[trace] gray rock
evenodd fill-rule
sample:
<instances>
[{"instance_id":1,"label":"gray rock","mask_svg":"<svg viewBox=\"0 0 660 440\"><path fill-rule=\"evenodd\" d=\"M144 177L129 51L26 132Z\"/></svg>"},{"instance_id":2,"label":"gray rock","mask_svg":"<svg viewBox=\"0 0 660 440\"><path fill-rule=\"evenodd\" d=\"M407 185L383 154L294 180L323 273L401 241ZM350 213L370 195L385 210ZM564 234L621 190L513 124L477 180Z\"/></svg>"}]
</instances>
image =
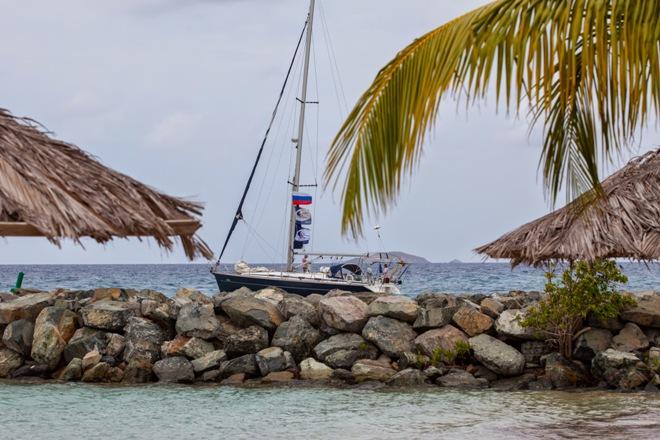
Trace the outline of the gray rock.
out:
<instances>
[{"instance_id":1,"label":"gray rock","mask_svg":"<svg viewBox=\"0 0 660 440\"><path fill-rule=\"evenodd\" d=\"M541 357L552 352L552 347L549 346L549 344L543 341L525 341L521 343L521 347L520 351L524 357L526 363L531 364L539 364Z\"/></svg>"},{"instance_id":2,"label":"gray rock","mask_svg":"<svg viewBox=\"0 0 660 440\"><path fill-rule=\"evenodd\" d=\"M390 356L398 357L404 352L409 352L413 350L413 342L417 335L410 325L392 318L381 316L374 316L368 320L362 331L362 335L366 340L375 344L381 351Z\"/></svg>"},{"instance_id":3,"label":"gray rock","mask_svg":"<svg viewBox=\"0 0 660 440\"><path fill-rule=\"evenodd\" d=\"M270 345L282 348L282 349L291 353L296 361L299 362L308 357L321 338L320 332L309 324L305 319L298 315L278 326Z\"/></svg>"},{"instance_id":4,"label":"gray rock","mask_svg":"<svg viewBox=\"0 0 660 440\"><path fill-rule=\"evenodd\" d=\"M534 333L533 329L523 327L519 322L526 317L526 312L523 310L514 309L516 310L507 310L503 311L495 322L495 329L499 335L526 340L533 340L538 338Z\"/></svg>"},{"instance_id":5,"label":"gray rock","mask_svg":"<svg viewBox=\"0 0 660 440\"><path fill-rule=\"evenodd\" d=\"M66 381L76 381L81 379L83 371L82 366L82 361L78 358L73 358L61 372L58 377L59 380Z\"/></svg>"},{"instance_id":6,"label":"gray rock","mask_svg":"<svg viewBox=\"0 0 660 440\"><path fill-rule=\"evenodd\" d=\"M505 308L503 304L497 300L493 298L484 298L480 304L480 308L481 312L489 316L494 319L497 319L502 312L503 312Z\"/></svg>"},{"instance_id":7,"label":"gray rock","mask_svg":"<svg viewBox=\"0 0 660 440\"><path fill-rule=\"evenodd\" d=\"M493 319L485 314L480 312L474 308L469 306L461 306L457 312L453 315L452 320L455 324L469 336L474 336L489 331L493 325Z\"/></svg>"},{"instance_id":8,"label":"gray rock","mask_svg":"<svg viewBox=\"0 0 660 440\"><path fill-rule=\"evenodd\" d=\"M423 373L427 379L431 382L433 382L439 377L447 373L447 369L443 367L429 366L423 370Z\"/></svg>"},{"instance_id":9,"label":"gray rock","mask_svg":"<svg viewBox=\"0 0 660 440\"><path fill-rule=\"evenodd\" d=\"M227 354L222 350L216 350L196 359L191 362L194 372L198 374L205 372L209 370L218 369L222 363L227 360Z\"/></svg>"},{"instance_id":10,"label":"gray rock","mask_svg":"<svg viewBox=\"0 0 660 440\"><path fill-rule=\"evenodd\" d=\"M462 342L467 343L468 339L464 333L451 325L447 325L439 329L432 329L418 336L414 341L414 345L418 352L422 353L430 357L433 357L435 351L439 349L446 351L453 351L456 349L456 345Z\"/></svg>"},{"instance_id":11,"label":"gray rock","mask_svg":"<svg viewBox=\"0 0 660 440\"><path fill-rule=\"evenodd\" d=\"M579 360L590 363L596 354L607 349L612 344L612 334L609 330L605 329L594 328L594 329L589 330L579 336L575 343L573 358Z\"/></svg>"},{"instance_id":12,"label":"gray rock","mask_svg":"<svg viewBox=\"0 0 660 440\"><path fill-rule=\"evenodd\" d=\"M25 319L30 321L34 321L41 311L44 308L53 304L54 300L53 294L49 293L36 293L20 297L8 302L0 302L0 325L5 324L21 319Z\"/></svg>"},{"instance_id":13,"label":"gray rock","mask_svg":"<svg viewBox=\"0 0 660 440\"><path fill-rule=\"evenodd\" d=\"M267 384L287 383L293 381L295 376L293 372L287 371L280 371L278 372L272 372L267 375L262 379L262 383Z\"/></svg>"},{"instance_id":14,"label":"gray rock","mask_svg":"<svg viewBox=\"0 0 660 440\"><path fill-rule=\"evenodd\" d=\"M524 390L529 389L529 385L536 380L536 376L530 373L526 373L519 376L500 379L495 380L490 382L490 387L495 390L500 391L513 391Z\"/></svg>"},{"instance_id":15,"label":"gray rock","mask_svg":"<svg viewBox=\"0 0 660 440\"><path fill-rule=\"evenodd\" d=\"M188 288L180 288L175 294L174 298L174 302L181 307L185 305L196 303L198 304L213 305L212 299L208 297L201 292L197 290Z\"/></svg>"},{"instance_id":16,"label":"gray rock","mask_svg":"<svg viewBox=\"0 0 660 440\"><path fill-rule=\"evenodd\" d=\"M369 316L384 316L406 322L412 323L416 320L419 309L420 309L416 302L410 298L402 296L383 296L375 299L369 305L368 310Z\"/></svg>"},{"instance_id":17,"label":"gray rock","mask_svg":"<svg viewBox=\"0 0 660 440\"><path fill-rule=\"evenodd\" d=\"M242 329L226 338L224 348L227 354L231 358L247 354L253 354L269 346L269 341L268 332L264 329L258 326L252 326Z\"/></svg>"},{"instance_id":18,"label":"gray rock","mask_svg":"<svg viewBox=\"0 0 660 440\"><path fill-rule=\"evenodd\" d=\"M357 361L352 367L351 371L357 383L368 381L386 382L396 374L396 371L387 364L377 360L362 359Z\"/></svg>"},{"instance_id":19,"label":"gray rock","mask_svg":"<svg viewBox=\"0 0 660 440\"><path fill-rule=\"evenodd\" d=\"M630 352L644 350L649 347L649 340L639 327L635 324L629 321L618 334L612 338L611 346L616 350Z\"/></svg>"},{"instance_id":20,"label":"gray rock","mask_svg":"<svg viewBox=\"0 0 660 440\"><path fill-rule=\"evenodd\" d=\"M164 342L161 346L161 352L163 357L185 356L190 359L197 359L215 350L215 346L211 342L198 338L183 336L177 336L173 340Z\"/></svg>"},{"instance_id":21,"label":"gray rock","mask_svg":"<svg viewBox=\"0 0 660 440\"><path fill-rule=\"evenodd\" d=\"M119 334L113 333L108 335L108 342L105 349L105 354L112 357L116 359L121 359L124 350L126 345L125 337Z\"/></svg>"},{"instance_id":22,"label":"gray rock","mask_svg":"<svg viewBox=\"0 0 660 440\"><path fill-rule=\"evenodd\" d=\"M597 328L606 329L613 331L617 331L623 328L624 324L618 317L609 318L605 319L600 319L590 315L587 320L589 326L593 328Z\"/></svg>"},{"instance_id":23,"label":"gray rock","mask_svg":"<svg viewBox=\"0 0 660 440\"><path fill-rule=\"evenodd\" d=\"M0 349L0 378L5 378L9 376L12 372L18 369L23 363L23 359L21 355L9 349Z\"/></svg>"},{"instance_id":24,"label":"gray rock","mask_svg":"<svg viewBox=\"0 0 660 440\"><path fill-rule=\"evenodd\" d=\"M302 298L294 297L289 297L284 299L279 303L279 308L285 320L288 320L294 316L299 315L317 328L320 324L320 315L316 306Z\"/></svg>"},{"instance_id":25,"label":"gray rock","mask_svg":"<svg viewBox=\"0 0 660 440\"><path fill-rule=\"evenodd\" d=\"M496 381L498 379L498 375L492 371L485 367L481 365L477 365L474 372L472 372L473 376L477 378L483 378L490 382Z\"/></svg>"},{"instance_id":26,"label":"gray rock","mask_svg":"<svg viewBox=\"0 0 660 440\"><path fill-rule=\"evenodd\" d=\"M193 367L190 361L184 357L179 356L162 359L156 362L153 366L153 371L161 382L184 383L192 382L195 379Z\"/></svg>"},{"instance_id":27,"label":"gray rock","mask_svg":"<svg viewBox=\"0 0 660 440\"><path fill-rule=\"evenodd\" d=\"M444 293L422 293L416 297L417 303L423 308L431 309L434 308L439 308L454 307L458 306L458 299L456 295Z\"/></svg>"},{"instance_id":28,"label":"gray rock","mask_svg":"<svg viewBox=\"0 0 660 440\"><path fill-rule=\"evenodd\" d=\"M564 388L573 388L577 386L588 384L589 380L587 372L580 363L566 359L558 353L553 353L546 357L545 364L545 375L555 388L563 389Z\"/></svg>"},{"instance_id":29,"label":"gray rock","mask_svg":"<svg viewBox=\"0 0 660 440\"><path fill-rule=\"evenodd\" d=\"M449 307L439 307L427 309L424 308L419 310L418 315L413 325L413 329L422 331L437 328L443 327L451 323L453 316L459 308L458 306L451 306Z\"/></svg>"},{"instance_id":30,"label":"gray rock","mask_svg":"<svg viewBox=\"0 0 660 440\"><path fill-rule=\"evenodd\" d=\"M153 379L153 366L150 360L138 358L129 361L124 371L123 382L132 384L143 383L150 383Z\"/></svg>"},{"instance_id":31,"label":"gray rock","mask_svg":"<svg viewBox=\"0 0 660 440\"><path fill-rule=\"evenodd\" d=\"M312 380L316 381L321 380L327 380L331 378L333 374L333 369L322 363L317 361L312 358L308 358L303 360L300 364L300 378L303 380Z\"/></svg>"},{"instance_id":32,"label":"gray rock","mask_svg":"<svg viewBox=\"0 0 660 440\"><path fill-rule=\"evenodd\" d=\"M419 369L423 369L430 365L431 361L429 356L421 354L410 352L404 352L399 356L398 363L399 368L403 369L412 368Z\"/></svg>"},{"instance_id":33,"label":"gray rock","mask_svg":"<svg viewBox=\"0 0 660 440\"><path fill-rule=\"evenodd\" d=\"M602 352L596 354L592 361L592 372L595 377L601 377L606 370L613 369L620 369L636 365L640 360L637 356L631 353L619 351L610 348Z\"/></svg>"},{"instance_id":34,"label":"gray rock","mask_svg":"<svg viewBox=\"0 0 660 440\"><path fill-rule=\"evenodd\" d=\"M521 374L525 365L525 358L519 351L503 342L486 334L482 334L469 339L469 344L473 351L474 358L491 370L498 374L508 376L512 376Z\"/></svg>"},{"instance_id":35,"label":"gray rock","mask_svg":"<svg viewBox=\"0 0 660 440\"><path fill-rule=\"evenodd\" d=\"M623 320L632 322L642 326L660 328L660 293L656 292L647 292L636 295L637 305L621 312L620 315Z\"/></svg>"},{"instance_id":36,"label":"gray rock","mask_svg":"<svg viewBox=\"0 0 660 440\"><path fill-rule=\"evenodd\" d=\"M6 347L11 349L25 356L29 355L31 350L33 338L34 324L30 321L23 319L22 319L9 323L5 329L2 337L2 341Z\"/></svg>"},{"instance_id":37,"label":"gray rock","mask_svg":"<svg viewBox=\"0 0 660 440\"><path fill-rule=\"evenodd\" d=\"M98 350L94 350L87 353L82 359L82 367L83 371L87 370L87 369L91 368L100 362L101 362L102 356Z\"/></svg>"},{"instance_id":38,"label":"gray rock","mask_svg":"<svg viewBox=\"0 0 660 440\"><path fill-rule=\"evenodd\" d=\"M140 305L136 303L123 302L108 300L103 300L87 305L81 309L81 314L84 325L88 327L112 331L120 331L127 325L128 319L135 316L139 316L140 312Z\"/></svg>"},{"instance_id":39,"label":"gray rock","mask_svg":"<svg viewBox=\"0 0 660 440\"><path fill-rule=\"evenodd\" d=\"M281 289L269 287L260 290L254 294L254 298L268 302L278 307L288 293Z\"/></svg>"},{"instance_id":40,"label":"gray rock","mask_svg":"<svg viewBox=\"0 0 660 440\"><path fill-rule=\"evenodd\" d=\"M463 388L475 389L486 388L488 387L488 380L481 378L476 378L465 370L460 370L454 369L446 374L436 379L436 383L442 387Z\"/></svg>"},{"instance_id":41,"label":"gray rock","mask_svg":"<svg viewBox=\"0 0 660 440\"><path fill-rule=\"evenodd\" d=\"M147 360L153 364L160 359L160 354L161 346L166 339L166 335L163 329L155 323L147 319L134 317L129 319L126 329L125 338L126 343L124 351L124 360L128 362L132 360L141 359Z\"/></svg>"},{"instance_id":42,"label":"gray rock","mask_svg":"<svg viewBox=\"0 0 660 440\"><path fill-rule=\"evenodd\" d=\"M242 296L235 296L223 302L221 308L234 322L243 327L247 327L253 325L257 325L268 330L273 330L279 326L284 320L284 319L277 307L270 302L253 297L241 295Z\"/></svg>"},{"instance_id":43,"label":"gray rock","mask_svg":"<svg viewBox=\"0 0 660 440\"><path fill-rule=\"evenodd\" d=\"M341 297L354 297L362 301L368 305L378 298L384 296L388 296L390 295L370 291L356 292L344 291L337 289L331 291L324 295L324 298Z\"/></svg>"},{"instance_id":44,"label":"gray rock","mask_svg":"<svg viewBox=\"0 0 660 440\"><path fill-rule=\"evenodd\" d=\"M270 347L259 351L256 355L256 361L262 376L266 376L271 373L287 370L295 370L296 366L295 361L290 353L284 351L278 347Z\"/></svg>"},{"instance_id":45,"label":"gray rock","mask_svg":"<svg viewBox=\"0 0 660 440\"><path fill-rule=\"evenodd\" d=\"M101 330L84 327L76 330L72 337L64 348L64 358L67 363L76 358L82 359L83 356L88 352L98 348L101 353L104 353L108 342L108 334Z\"/></svg>"},{"instance_id":46,"label":"gray rock","mask_svg":"<svg viewBox=\"0 0 660 440\"><path fill-rule=\"evenodd\" d=\"M141 315L155 322L164 327L169 328L177 318L179 310L179 306L174 301L167 299L164 301L159 301L151 299L146 299L141 301L140 306Z\"/></svg>"},{"instance_id":47,"label":"gray rock","mask_svg":"<svg viewBox=\"0 0 660 440\"><path fill-rule=\"evenodd\" d=\"M369 317L367 304L353 296L326 297L319 302L321 318L328 327L345 332L357 333L361 332Z\"/></svg>"},{"instance_id":48,"label":"gray rock","mask_svg":"<svg viewBox=\"0 0 660 440\"><path fill-rule=\"evenodd\" d=\"M253 354L247 354L234 359L229 360L222 363L220 369L223 376L226 377L241 373L247 376L256 376L260 373L256 361L256 356Z\"/></svg>"},{"instance_id":49,"label":"gray rock","mask_svg":"<svg viewBox=\"0 0 660 440\"><path fill-rule=\"evenodd\" d=\"M360 335L352 333L343 333L331 337L322 341L314 347L314 353L316 358L333 368L341 368L350 369L355 362L360 359L376 359L378 356L378 349L367 341Z\"/></svg>"},{"instance_id":50,"label":"gray rock","mask_svg":"<svg viewBox=\"0 0 660 440\"><path fill-rule=\"evenodd\" d=\"M55 369L59 364L63 353L67 343L72 337L76 329L77 321L77 317L75 313L65 309L53 307L45 307L40 313L36 320L34 330L33 341L31 351L31 357L38 363L48 365L50 369Z\"/></svg>"},{"instance_id":51,"label":"gray rock","mask_svg":"<svg viewBox=\"0 0 660 440\"><path fill-rule=\"evenodd\" d=\"M215 315L214 309L212 304L206 304L198 302L190 302L182 306L179 312L176 322L176 332L180 335L205 339L210 339L219 335L220 324Z\"/></svg>"},{"instance_id":52,"label":"gray rock","mask_svg":"<svg viewBox=\"0 0 660 440\"><path fill-rule=\"evenodd\" d=\"M420 386L426 384L426 375L421 371L416 369L408 368L410 369L405 369L398 372L392 376L390 378L387 382L388 385L400 387L409 387Z\"/></svg>"},{"instance_id":53,"label":"gray rock","mask_svg":"<svg viewBox=\"0 0 660 440\"><path fill-rule=\"evenodd\" d=\"M221 377L221 373L220 369L213 369L215 370L210 370L205 372L200 376L200 380L203 382L215 382Z\"/></svg>"},{"instance_id":54,"label":"gray rock","mask_svg":"<svg viewBox=\"0 0 660 440\"><path fill-rule=\"evenodd\" d=\"M653 375L645 364L643 364L637 356L631 353L617 351L610 348L603 352L598 353L592 360L591 371L595 377L606 382L609 386L620 389L628 390L642 387L651 379Z\"/></svg>"}]
</instances>

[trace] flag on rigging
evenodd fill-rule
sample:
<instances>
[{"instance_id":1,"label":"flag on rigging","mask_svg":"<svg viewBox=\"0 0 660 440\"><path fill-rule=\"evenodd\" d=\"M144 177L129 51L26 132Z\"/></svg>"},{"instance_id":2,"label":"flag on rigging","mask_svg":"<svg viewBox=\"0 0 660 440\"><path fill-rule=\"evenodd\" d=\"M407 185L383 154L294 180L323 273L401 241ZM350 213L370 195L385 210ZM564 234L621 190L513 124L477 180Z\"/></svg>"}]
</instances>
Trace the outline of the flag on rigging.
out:
<instances>
[{"instance_id":1,"label":"flag on rigging","mask_svg":"<svg viewBox=\"0 0 660 440\"><path fill-rule=\"evenodd\" d=\"M297 192L293 192L292 195L292 204L297 206L304 205L311 205L312 203L312 196L308 194L304 193Z\"/></svg>"}]
</instances>

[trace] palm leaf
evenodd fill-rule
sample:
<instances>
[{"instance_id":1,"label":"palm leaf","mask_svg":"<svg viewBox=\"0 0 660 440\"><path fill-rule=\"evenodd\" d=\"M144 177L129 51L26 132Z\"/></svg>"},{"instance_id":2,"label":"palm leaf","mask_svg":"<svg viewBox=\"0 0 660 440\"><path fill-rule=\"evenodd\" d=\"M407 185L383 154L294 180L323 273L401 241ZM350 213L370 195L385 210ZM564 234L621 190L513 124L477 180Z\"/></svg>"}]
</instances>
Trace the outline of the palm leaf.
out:
<instances>
[{"instance_id":1,"label":"palm leaf","mask_svg":"<svg viewBox=\"0 0 660 440\"><path fill-rule=\"evenodd\" d=\"M483 98L493 85L498 102L516 113L526 108L532 109L531 124L543 123L544 141L540 164L549 196L554 203L563 186L571 199L587 188L598 188L598 164L614 160L633 140L660 106L660 2L656 0L498 0L476 9L445 24L414 41L378 73L373 83L358 101L336 137L328 154L325 183L335 188L341 187L343 203L342 230L360 236L364 216L383 213L396 202L403 181L411 174L419 160L425 138L436 120L439 105L447 95L464 99L468 106Z\"/></svg>"}]
</instances>

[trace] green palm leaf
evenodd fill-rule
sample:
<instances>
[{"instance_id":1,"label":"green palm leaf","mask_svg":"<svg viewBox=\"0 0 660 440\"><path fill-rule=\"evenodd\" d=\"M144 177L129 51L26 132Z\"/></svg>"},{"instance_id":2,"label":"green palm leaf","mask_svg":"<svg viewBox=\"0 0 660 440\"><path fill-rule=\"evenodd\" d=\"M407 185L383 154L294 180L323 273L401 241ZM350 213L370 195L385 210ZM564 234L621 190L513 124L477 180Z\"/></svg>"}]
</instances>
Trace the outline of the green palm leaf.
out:
<instances>
[{"instance_id":1,"label":"green palm leaf","mask_svg":"<svg viewBox=\"0 0 660 440\"><path fill-rule=\"evenodd\" d=\"M531 109L531 124L542 124L544 137L540 166L548 193L553 203L564 186L571 198L589 188L598 188L598 165L604 161L611 161L627 147L660 106L660 0L498 0L465 14L415 40L378 73L372 85L361 97L340 130L329 151L325 179L326 185L341 186L343 201L342 231L361 235L363 216L384 212L396 202L403 180L412 173L419 159L425 137L436 120L439 105L447 95L462 98L469 104L483 98L490 87L494 86L498 104L502 101L507 110Z\"/></svg>"}]
</instances>

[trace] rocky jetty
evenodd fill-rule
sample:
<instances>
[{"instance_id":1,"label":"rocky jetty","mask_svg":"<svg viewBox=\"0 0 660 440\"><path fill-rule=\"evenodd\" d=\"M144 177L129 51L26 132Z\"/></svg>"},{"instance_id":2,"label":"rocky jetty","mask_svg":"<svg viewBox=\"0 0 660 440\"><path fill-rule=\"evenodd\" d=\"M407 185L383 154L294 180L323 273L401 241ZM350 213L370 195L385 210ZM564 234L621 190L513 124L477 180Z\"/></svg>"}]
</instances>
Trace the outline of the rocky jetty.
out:
<instances>
[{"instance_id":1,"label":"rocky jetty","mask_svg":"<svg viewBox=\"0 0 660 440\"><path fill-rule=\"evenodd\" d=\"M207 296L194 290L180 289L172 299L152 290L100 289L85 291L24 292L17 295L0 295L0 378L7 380L46 380L136 384L149 382L186 383L206 382L228 385L273 384L313 382L353 385L371 381L397 387L428 386L499 390L540 389L561 389L598 386L613 389L658 391L660 387L660 292L635 293L637 305L622 312L619 317L602 323L589 318L575 340L573 358L567 359L520 322L528 307L543 297L540 292L511 292L507 294L459 296L441 293L425 293L414 298L334 291L322 296L299 297L273 288L254 292L244 289Z\"/></svg>"}]
</instances>

